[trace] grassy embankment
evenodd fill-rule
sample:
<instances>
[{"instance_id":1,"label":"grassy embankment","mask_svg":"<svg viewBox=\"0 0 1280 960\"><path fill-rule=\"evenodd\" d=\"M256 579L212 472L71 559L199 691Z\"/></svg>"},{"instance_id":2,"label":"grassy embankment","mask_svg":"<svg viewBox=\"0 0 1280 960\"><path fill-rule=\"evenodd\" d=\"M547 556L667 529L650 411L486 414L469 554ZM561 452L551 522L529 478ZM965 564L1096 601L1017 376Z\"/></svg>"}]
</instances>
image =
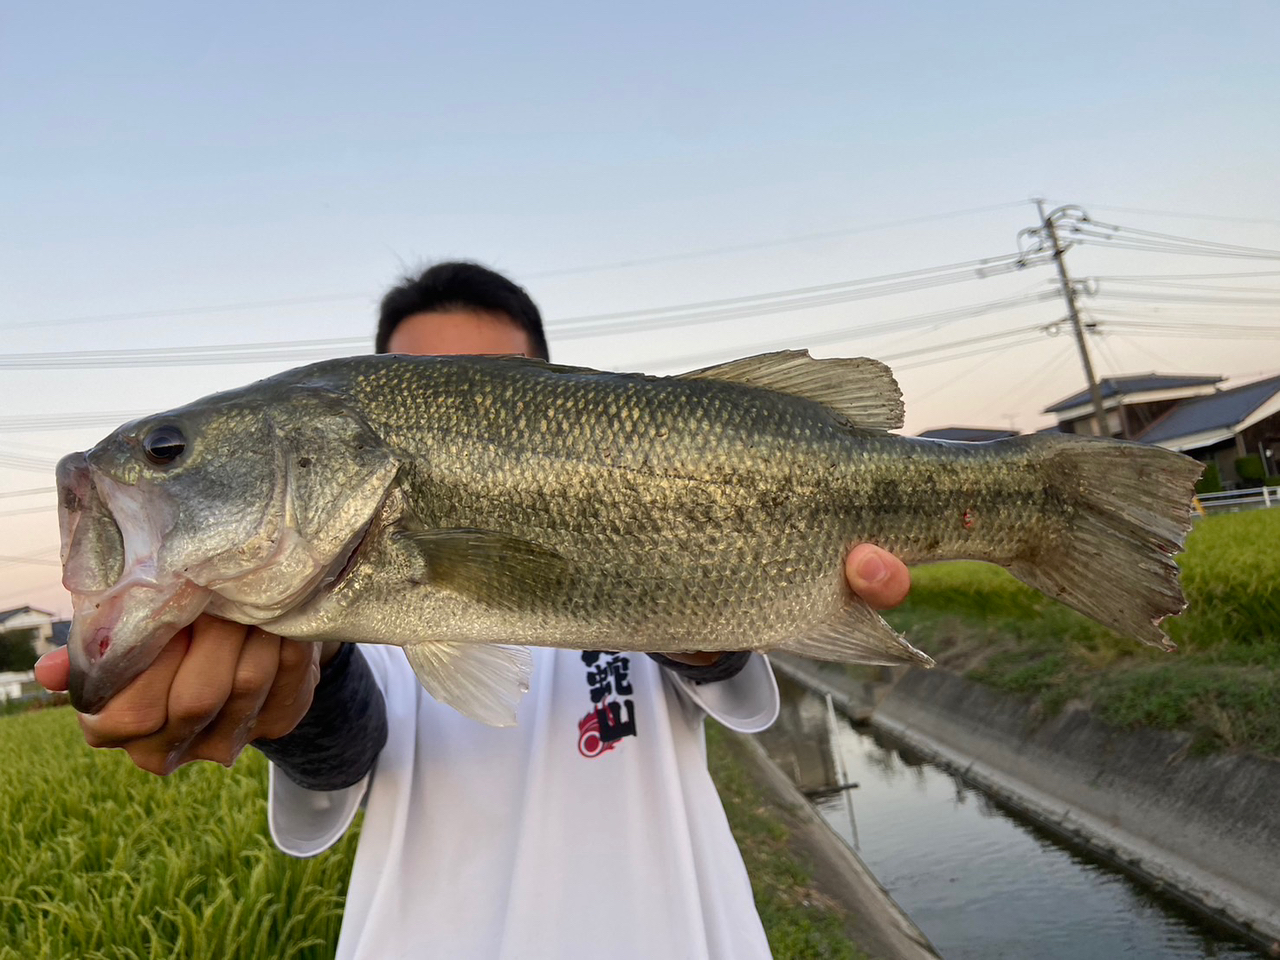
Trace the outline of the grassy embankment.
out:
<instances>
[{"instance_id":1,"label":"grassy embankment","mask_svg":"<svg viewBox=\"0 0 1280 960\"><path fill-rule=\"evenodd\" d=\"M189 765L165 780L137 771L121 752L88 750L68 707L0 718L0 960L133 960L181 957L190 960L273 960L277 958L332 958L356 839L354 830L331 852L310 861L293 860L275 851L266 835L264 759L248 750L231 772L211 764ZM807 870L788 850L786 834L743 769L711 731L711 762L736 836L742 845L761 913L777 958L859 958L844 936L841 912L813 889Z\"/></svg>"},{"instance_id":2,"label":"grassy embankment","mask_svg":"<svg viewBox=\"0 0 1280 960\"><path fill-rule=\"evenodd\" d=\"M1280 508L1199 519L1179 560L1189 609L1165 622L1179 652L1167 654L1120 637L1016 581L1002 569L979 563L938 564L915 569L910 599L888 618L943 666L995 687L1034 698L1050 714L1072 701L1084 702L1105 720L1119 726L1143 726L1194 733L1196 750L1243 749L1280 758Z\"/></svg>"}]
</instances>

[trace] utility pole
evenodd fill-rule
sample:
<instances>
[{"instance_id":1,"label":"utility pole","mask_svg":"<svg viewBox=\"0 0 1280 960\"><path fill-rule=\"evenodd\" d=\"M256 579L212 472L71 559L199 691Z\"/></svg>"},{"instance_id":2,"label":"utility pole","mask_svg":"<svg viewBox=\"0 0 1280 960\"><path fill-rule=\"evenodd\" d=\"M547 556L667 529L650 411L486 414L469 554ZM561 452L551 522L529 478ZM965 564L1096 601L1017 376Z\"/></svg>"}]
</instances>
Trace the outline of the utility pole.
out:
<instances>
[{"instance_id":1,"label":"utility pole","mask_svg":"<svg viewBox=\"0 0 1280 960\"><path fill-rule=\"evenodd\" d=\"M1077 306L1075 290L1067 273L1064 260L1064 251L1060 244L1052 214L1045 214L1043 200L1036 200L1044 231L1052 245L1052 254L1058 270L1063 294L1079 351L1094 410L1099 436L1110 437L1100 391L1087 348Z\"/></svg>"}]
</instances>

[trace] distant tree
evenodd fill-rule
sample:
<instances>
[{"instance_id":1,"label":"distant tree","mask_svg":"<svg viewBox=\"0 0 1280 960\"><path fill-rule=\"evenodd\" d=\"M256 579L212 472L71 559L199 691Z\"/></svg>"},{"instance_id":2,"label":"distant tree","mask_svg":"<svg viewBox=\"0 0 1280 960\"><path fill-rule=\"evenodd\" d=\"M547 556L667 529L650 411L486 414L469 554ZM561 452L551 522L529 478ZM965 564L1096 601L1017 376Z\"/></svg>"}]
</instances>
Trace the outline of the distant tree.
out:
<instances>
[{"instance_id":1,"label":"distant tree","mask_svg":"<svg viewBox=\"0 0 1280 960\"><path fill-rule=\"evenodd\" d=\"M0 672L21 671L30 670L38 658L33 647L38 635L36 628L26 628L6 632L0 635Z\"/></svg>"},{"instance_id":2,"label":"distant tree","mask_svg":"<svg viewBox=\"0 0 1280 960\"><path fill-rule=\"evenodd\" d=\"M1240 479L1243 486L1261 486L1265 477L1265 469L1261 457L1255 453L1243 457L1237 458L1234 463L1236 472Z\"/></svg>"}]
</instances>

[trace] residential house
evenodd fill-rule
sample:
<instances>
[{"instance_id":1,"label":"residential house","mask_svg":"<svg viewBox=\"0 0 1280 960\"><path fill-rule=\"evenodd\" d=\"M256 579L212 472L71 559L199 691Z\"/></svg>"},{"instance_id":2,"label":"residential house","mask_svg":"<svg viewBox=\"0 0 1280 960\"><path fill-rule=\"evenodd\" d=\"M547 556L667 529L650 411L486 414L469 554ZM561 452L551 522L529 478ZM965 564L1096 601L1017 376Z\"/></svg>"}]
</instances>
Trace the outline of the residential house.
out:
<instances>
[{"instance_id":1,"label":"residential house","mask_svg":"<svg viewBox=\"0 0 1280 960\"><path fill-rule=\"evenodd\" d=\"M0 634L30 630L34 630L33 649L37 655L42 655L54 649L54 626L56 615L50 612L27 606L0 611Z\"/></svg>"},{"instance_id":2,"label":"residential house","mask_svg":"<svg viewBox=\"0 0 1280 960\"><path fill-rule=\"evenodd\" d=\"M1280 474L1280 375L1227 389L1220 388L1223 377L1146 374L1103 379L1099 385L1110 436L1154 444L1187 454L1203 462L1216 462L1223 485L1230 489L1242 484L1235 467L1236 458L1260 454L1265 474ZM1059 423L1047 430L1092 435L1098 434L1089 390L1082 390L1044 409L1055 415Z\"/></svg>"},{"instance_id":3,"label":"residential house","mask_svg":"<svg viewBox=\"0 0 1280 960\"><path fill-rule=\"evenodd\" d=\"M1255 454L1261 457L1264 474L1271 476L1280 473L1280 375L1268 378L1179 403L1140 434L1136 439L1188 454L1203 462L1216 462L1223 484L1238 485L1240 481L1235 468L1235 459Z\"/></svg>"},{"instance_id":4,"label":"residential house","mask_svg":"<svg viewBox=\"0 0 1280 960\"><path fill-rule=\"evenodd\" d=\"M1130 376L1104 378L1098 385L1107 422L1107 435L1115 438L1135 439L1151 424L1184 400L1214 394L1216 384L1226 378L1219 376L1173 376L1150 373ZM1085 389L1053 404L1042 411L1047 414L1054 414L1058 422L1057 432L1098 436L1095 413L1089 389Z\"/></svg>"}]
</instances>

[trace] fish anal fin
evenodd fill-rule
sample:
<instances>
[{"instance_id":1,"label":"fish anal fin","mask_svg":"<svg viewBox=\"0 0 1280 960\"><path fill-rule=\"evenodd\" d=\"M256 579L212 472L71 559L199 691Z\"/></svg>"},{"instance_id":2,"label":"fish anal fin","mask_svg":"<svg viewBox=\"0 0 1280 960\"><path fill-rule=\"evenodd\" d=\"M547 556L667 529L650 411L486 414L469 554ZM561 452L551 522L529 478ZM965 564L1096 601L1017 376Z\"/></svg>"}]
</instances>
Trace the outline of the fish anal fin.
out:
<instances>
[{"instance_id":1,"label":"fish anal fin","mask_svg":"<svg viewBox=\"0 0 1280 960\"><path fill-rule=\"evenodd\" d=\"M928 655L915 648L866 603L851 595L836 615L779 646L782 651L813 659L874 665L904 665L933 666L934 662Z\"/></svg>"},{"instance_id":2,"label":"fish anal fin","mask_svg":"<svg viewBox=\"0 0 1280 960\"><path fill-rule=\"evenodd\" d=\"M532 670L532 658L526 647L489 644L436 641L425 641L403 647L407 659L420 683L434 699L481 723L496 727L515 726L517 707L524 694L528 691Z\"/></svg>"},{"instance_id":3,"label":"fish anal fin","mask_svg":"<svg viewBox=\"0 0 1280 960\"><path fill-rule=\"evenodd\" d=\"M428 582L495 608L520 611L541 608L563 597L570 584L572 569L570 561L555 551L531 541L506 533L470 528L403 530L395 535L401 543L412 545L424 561Z\"/></svg>"},{"instance_id":4,"label":"fish anal fin","mask_svg":"<svg viewBox=\"0 0 1280 960\"><path fill-rule=\"evenodd\" d=\"M837 358L815 359L805 350L788 350L748 357L681 374L681 379L711 379L738 383L803 398L825 405L838 413L851 424L862 429L885 431L900 428L904 421L904 409L901 391L889 367L879 361L868 358Z\"/></svg>"}]
</instances>

